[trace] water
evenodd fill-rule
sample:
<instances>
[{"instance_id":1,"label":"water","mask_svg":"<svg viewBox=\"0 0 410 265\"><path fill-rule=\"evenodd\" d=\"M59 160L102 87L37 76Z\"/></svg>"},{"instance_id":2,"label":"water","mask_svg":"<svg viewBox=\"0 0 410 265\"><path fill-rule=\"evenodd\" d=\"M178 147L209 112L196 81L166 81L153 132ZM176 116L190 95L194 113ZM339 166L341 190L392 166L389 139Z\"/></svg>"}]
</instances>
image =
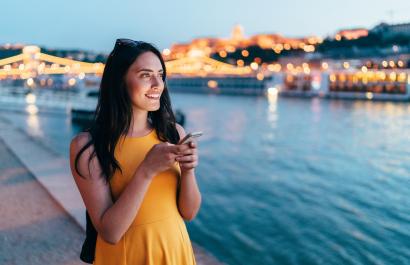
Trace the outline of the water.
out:
<instances>
[{"instance_id":1,"label":"water","mask_svg":"<svg viewBox=\"0 0 410 265\"><path fill-rule=\"evenodd\" d=\"M204 247L222 261L229 264L410 264L410 178L410 105L402 103L281 98L269 101L264 98L253 98L205 95L173 95L173 104L187 114L186 131L202 130L204 134L199 141L200 162L196 172L203 200L201 209L196 219L188 224L191 239ZM34 137L42 140L51 148L68 158L68 142L79 130L64 113L30 116L23 113L1 112L7 117Z\"/></svg>"}]
</instances>

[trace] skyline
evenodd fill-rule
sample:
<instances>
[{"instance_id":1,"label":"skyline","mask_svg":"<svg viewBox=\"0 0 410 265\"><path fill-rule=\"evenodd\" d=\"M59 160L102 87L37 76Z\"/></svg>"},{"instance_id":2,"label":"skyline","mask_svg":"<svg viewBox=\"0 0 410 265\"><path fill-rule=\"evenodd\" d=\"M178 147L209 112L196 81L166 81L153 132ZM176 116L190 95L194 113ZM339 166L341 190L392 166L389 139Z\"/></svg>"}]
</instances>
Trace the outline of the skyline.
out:
<instances>
[{"instance_id":1,"label":"skyline","mask_svg":"<svg viewBox=\"0 0 410 265\"><path fill-rule=\"evenodd\" d=\"M79 0L58 3L48 0L37 3L19 0L4 4L9 11L0 17L0 24L14 26L3 27L0 36L0 43L18 43L38 45L58 49L78 49L108 53L112 48L116 38L123 37L151 42L161 49L167 48L176 43L186 43L196 38L205 37L229 38L232 29L237 24L242 25L246 37L258 34L278 34L288 37L300 37L313 35L323 37L331 35L342 29L365 27L369 29L382 22L391 23L401 23L410 22L410 17L406 14L410 9L410 2L405 0L393 0L388 2L389 6L382 0L357 2L353 0L347 0L342 3L329 3L323 0L315 0L308 3L299 1L298 5L286 3L273 3L267 0L257 1L250 5L240 1L225 1L221 3L214 1L194 3L184 0L160 3L139 3L129 0L118 3L111 0L99 6L97 1L80 2Z\"/></svg>"}]
</instances>

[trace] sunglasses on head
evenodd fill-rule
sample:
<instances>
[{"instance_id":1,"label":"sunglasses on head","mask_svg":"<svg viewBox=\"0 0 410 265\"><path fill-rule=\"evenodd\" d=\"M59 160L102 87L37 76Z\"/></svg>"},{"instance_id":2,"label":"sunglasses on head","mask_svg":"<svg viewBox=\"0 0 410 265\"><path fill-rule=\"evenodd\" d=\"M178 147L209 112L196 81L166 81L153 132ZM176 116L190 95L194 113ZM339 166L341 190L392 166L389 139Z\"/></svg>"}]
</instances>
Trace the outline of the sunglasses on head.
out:
<instances>
[{"instance_id":1,"label":"sunglasses on head","mask_svg":"<svg viewBox=\"0 0 410 265\"><path fill-rule=\"evenodd\" d=\"M114 54L115 53L117 53L117 49L118 50L122 47L137 47L145 42L141 41L137 41L130 39L122 38L120 38L116 40L115 45L113 51L110 55L111 58Z\"/></svg>"},{"instance_id":2,"label":"sunglasses on head","mask_svg":"<svg viewBox=\"0 0 410 265\"><path fill-rule=\"evenodd\" d=\"M137 46L143 43L143 41L137 41L129 39L123 38L119 38L121 39L117 39L115 44L116 48L118 46Z\"/></svg>"}]
</instances>

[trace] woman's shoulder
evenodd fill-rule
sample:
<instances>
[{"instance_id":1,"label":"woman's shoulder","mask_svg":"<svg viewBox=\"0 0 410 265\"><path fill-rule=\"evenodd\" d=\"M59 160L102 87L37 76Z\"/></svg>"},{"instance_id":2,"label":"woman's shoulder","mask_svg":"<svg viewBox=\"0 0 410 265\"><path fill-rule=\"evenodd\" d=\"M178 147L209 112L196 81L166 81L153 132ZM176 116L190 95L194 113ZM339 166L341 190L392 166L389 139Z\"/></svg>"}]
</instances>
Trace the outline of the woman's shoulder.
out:
<instances>
[{"instance_id":1,"label":"woman's shoulder","mask_svg":"<svg viewBox=\"0 0 410 265\"><path fill-rule=\"evenodd\" d=\"M89 132L80 132L72 138L71 143L71 144L78 145L83 145L90 141L91 136Z\"/></svg>"},{"instance_id":2,"label":"woman's shoulder","mask_svg":"<svg viewBox=\"0 0 410 265\"><path fill-rule=\"evenodd\" d=\"M72 138L70 145L70 153L76 153L88 143L90 142L91 136L89 132L83 132L79 133ZM90 146L91 148L93 147L91 146Z\"/></svg>"}]
</instances>

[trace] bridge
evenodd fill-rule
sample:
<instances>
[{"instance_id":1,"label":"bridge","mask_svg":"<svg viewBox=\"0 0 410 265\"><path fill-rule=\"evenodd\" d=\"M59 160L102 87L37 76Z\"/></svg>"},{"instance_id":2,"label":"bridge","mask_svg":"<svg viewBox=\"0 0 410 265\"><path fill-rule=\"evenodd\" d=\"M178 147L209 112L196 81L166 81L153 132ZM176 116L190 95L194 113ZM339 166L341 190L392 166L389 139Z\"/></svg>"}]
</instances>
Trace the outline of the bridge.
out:
<instances>
[{"instance_id":1,"label":"bridge","mask_svg":"<svg viewBox=\"0 0 410 265\"><path fill-rule=\"evenodd\" d=\"M102 74L105 65L101 63L88 63L50 55L46 54L40 52L40 48L36 46L26 46L22 49L22 53L17 55L0 60L0 79L9 78L18 78L23 79L32 78L41 75L64 74L78 75L89 74Z\"/></svg>"},{"instance_id":2,"label":"bridge","mask_svg":"<svg viewBox=\"0 0 410 265\"><path fill-rule=\"evenodd\" d=\"M60 74L74 76L84 76L86 74L102 75L105 65L102 63L89 63L50 55L41 52L39 46L25 46L20 54L0 60L0 79L12 78L15 79L23 79L34 78L38 76ZM203 56L192 56L166 62L167 71L170 76L175 75L203 76L212 75L246 75L252 73L252 69L248 66L242 67L238 67Z\"/></svg>"}]
</instances>

